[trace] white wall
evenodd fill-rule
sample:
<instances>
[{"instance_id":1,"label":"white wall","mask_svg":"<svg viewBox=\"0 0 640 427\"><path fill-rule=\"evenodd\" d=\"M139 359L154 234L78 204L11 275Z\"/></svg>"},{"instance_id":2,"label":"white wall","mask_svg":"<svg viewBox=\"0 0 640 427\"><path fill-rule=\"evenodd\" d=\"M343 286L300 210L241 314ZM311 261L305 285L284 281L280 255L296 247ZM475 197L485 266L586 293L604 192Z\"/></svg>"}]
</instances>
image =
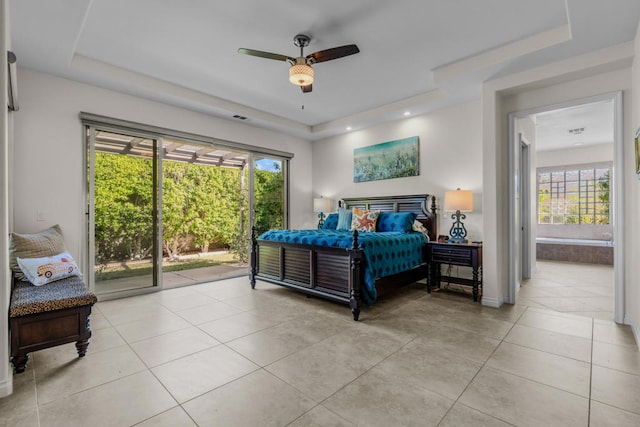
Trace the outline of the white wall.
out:
<instances>
[{"instance_id":1,"label":"white wall","mask_svg":"<svg viewBox=\"0 0 640 427\"><path fill-rule=\"evenodd\" d=\"M8 248L10 185L9 164L10 152L10 125L11 115L7 111L7 56L5 52L10 48L9 34L8 3L4 0L0 0L0 43L2 54L0 62L0 103L3 107L0 116L0 285L0 343L0 399L12 393L13 389L12 382L12 369L9 362L9 327L7 314L9 309L10 291L10 273L8 257ZM0 425L5 420L0 415Z\"/></svg>"},{"instance_id":2,"label":"white wall","mask_svg":"<svg viewBox=\"0 0 640 427\"><path fill-rule=\"evenodd\" d=\"M625 195L632 216L626 229L628 246L627 263L628 268L625 275L626 293L626 322L632 325L636 338L636 342L640 344L640 263L636 262L640 259L640 225L637 219L640 208L640 180L635 176L634 153L631 144L633 134L624 138L629 146L628 157L632 158L630 169L625 172L629 178L625 185ZM634 48L635 54L632 69L632 84L633 90L631 95L632 113L629 120L632 133L640 127L640 26L639 24L635 40Z\"/></svg>"},{"instance_id":3,"label":"white wall","mask_svg":"<svg viewBox=\"0 0 640 427\"><path fill-rule=\"evenodd\" d=\"M614 153L613 143L607 143L589 146L577 147L567 149L540 151L536 152L537 162L538 167L558 166L567 165L574 165L599 162L613 161Z\"/></svg>"},{"instance_id":4,"label":"white wall","mask_svg":"<svg viewBox=\"0 0 640 427\"><path fill-rule=\"evenodd\" d=\"M468 214L465 223L469 240L482 240L482 160L480 103L475 101L434 112L380 125L319 141L313 143L313 172L314 196L322 196L336 199L345 197L426 194L436 195L439 210L442 205L445 192L459 187L474 192L474 211ZM357 183L353 183L353 149L412 136L420 136L420 176ZM449 213L439 212L439 234L448 234L452 221Z\"/></svg>"},{"instance_id":5,"label":"white wall","mask_svg":"<svg viewBox=\"0 0 640 427\"><path fill-rule=\"evenodd\" d=\"M313 228L311 142L240 123L204 115L25 69L19 69L19 86L21 109L15 116L15 161L14 186L14 230L22 232L34 232L56 223L61 225L69 251L84 263L86 255L80 252L87 237L84 227L83 182L85 173L83 167L84 139L79 115L81 111L189 132L294 153L291 163L291 189L290 202L291 226L298 228ZM46 212L48 220L40 222L35 218L38 211Z\"/></svg>"}]
</instances>

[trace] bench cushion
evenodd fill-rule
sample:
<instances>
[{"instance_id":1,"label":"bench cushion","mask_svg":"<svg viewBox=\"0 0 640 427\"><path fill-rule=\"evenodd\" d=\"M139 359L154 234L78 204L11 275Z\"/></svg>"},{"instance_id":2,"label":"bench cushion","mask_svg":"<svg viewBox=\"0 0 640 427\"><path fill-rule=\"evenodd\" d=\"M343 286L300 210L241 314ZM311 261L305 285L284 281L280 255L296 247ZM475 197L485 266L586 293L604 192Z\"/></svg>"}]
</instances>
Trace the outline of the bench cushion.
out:
<instances>
[{"instance_id":1,"label":"bench cushion","mask_svg":"<svg viewBox=\"0 0 640 427\"><path fill-rule=\"evenodd\" d=\"M45 286L37 287L28 282L16 281L12 294L9 312L9 317L16 317L75 307L89 305L93 305L97 300L96 295L87 290L81 277L74 276L53 282Z\"/></svg>"}]
</instances>

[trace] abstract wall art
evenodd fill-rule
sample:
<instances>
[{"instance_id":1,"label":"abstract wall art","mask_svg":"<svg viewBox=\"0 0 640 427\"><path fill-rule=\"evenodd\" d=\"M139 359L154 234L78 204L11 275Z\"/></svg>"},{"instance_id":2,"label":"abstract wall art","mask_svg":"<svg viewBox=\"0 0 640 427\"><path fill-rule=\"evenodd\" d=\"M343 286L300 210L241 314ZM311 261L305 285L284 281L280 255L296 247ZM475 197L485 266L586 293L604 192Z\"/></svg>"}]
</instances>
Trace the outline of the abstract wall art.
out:
<instances>
[{"instance_id":1,"label":"abstract wall art","mask_svg":"<svg viewBox=\"0 0 640 427\"><path fill-rule=\"evenodd\" d=\"M420 171L419 162L419 136L415 136L354 149L354 183L403 177L418 176Z\"/></svg>"}]
</instances>

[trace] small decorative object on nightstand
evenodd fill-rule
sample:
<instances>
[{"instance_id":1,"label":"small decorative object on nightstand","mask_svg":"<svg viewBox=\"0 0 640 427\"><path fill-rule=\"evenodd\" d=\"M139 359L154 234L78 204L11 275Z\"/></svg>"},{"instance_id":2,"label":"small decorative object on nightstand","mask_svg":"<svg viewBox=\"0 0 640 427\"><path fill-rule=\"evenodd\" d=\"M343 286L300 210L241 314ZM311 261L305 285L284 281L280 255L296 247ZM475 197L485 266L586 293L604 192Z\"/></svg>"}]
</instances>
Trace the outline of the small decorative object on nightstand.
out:
<instances>
[{"instance_id":1,"label":"small decorative object on nightstand","mask_svg":"<svg viewBox=\"0 0 640 427\"><path fill-rule=\"evenodd\" d=\"M454 191L449 191L445 193L444 206L444 210L455 212L451 218L455 220L450 230L450 243L465 243L466 241L467 231L462 222L461 219L466 219L466 215L460 212L471 212L473 209L473 196L471 191L458 189Z\"/></svg>"},{"instance_id":2,"label":"small decorative object on nightstand","mask_svg":"<svg viewBox=\"0 0 640 427\"><path fill-rule=\"evenodd\" d=\"M314 212L319 214L318 215L319 220L318 225L318 229L320 229L324 223L325 213L331 211L331 206L332 202L331 199L321 197L319 198L314 198Z\"/></svg>"}]
</instances>

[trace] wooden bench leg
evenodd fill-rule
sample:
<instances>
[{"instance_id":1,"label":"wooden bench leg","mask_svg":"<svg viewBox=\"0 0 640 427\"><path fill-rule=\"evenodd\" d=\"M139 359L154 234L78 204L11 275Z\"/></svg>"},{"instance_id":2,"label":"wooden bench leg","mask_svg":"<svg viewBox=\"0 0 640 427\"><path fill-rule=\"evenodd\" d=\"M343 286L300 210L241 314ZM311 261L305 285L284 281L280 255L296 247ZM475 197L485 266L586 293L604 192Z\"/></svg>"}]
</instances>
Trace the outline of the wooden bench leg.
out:
<instances>
[{"instance_id":1,"label":"wooden bench leg","mask_svg":"<svg viewBox=\"0 0 640 427\"><path fill-rule=\"evenodd\" d=\"M14 356L11 358L11 362L13 365L15 369L16 373L20 373L24 372L29 358L28 354L24 354L26 355L20 355Z\"/></svg>"},{"instance_id":2,"label":"wooden bench leg","mask_svg":"<svg viewBox=\"0 0 640 427\"><path fill-rule=\"evenodd\" d=\"M85 340L81 340L76 342L76 346L77 352L79 357L84 357L87 351L87 349L89 345L89 340L87 339Z\"/></svg>"}]
</instances>

